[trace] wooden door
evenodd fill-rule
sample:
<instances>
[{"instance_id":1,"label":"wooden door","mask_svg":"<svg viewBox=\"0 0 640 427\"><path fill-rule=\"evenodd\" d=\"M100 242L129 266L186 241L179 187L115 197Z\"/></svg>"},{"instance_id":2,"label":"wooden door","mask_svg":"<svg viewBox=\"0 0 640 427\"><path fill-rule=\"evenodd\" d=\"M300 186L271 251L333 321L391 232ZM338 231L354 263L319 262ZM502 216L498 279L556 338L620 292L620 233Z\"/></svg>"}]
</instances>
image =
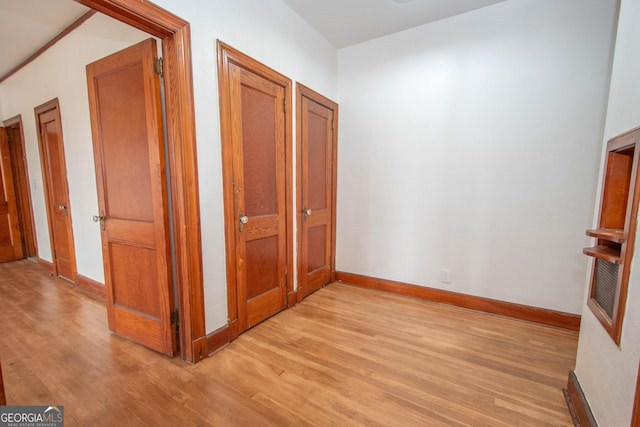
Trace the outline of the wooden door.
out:
<instances>
[{"instance_id":1,"label":"wooden door","mask_svg":"<svg viewBox=\"0 0 640 427\"><path fill-rule=\"evenodd\" d=\"M338 105L299 83L297 88L298 166L298 252L298 273L299 283L298 298L301 299L325 285L334 279L335 271L334 261L335 241L336 160L337 124Z\"/></svg>"},{"instance_id":2,"label":"wooden door","mask_svg":"<svg viewBox=\"0 0 640 427\"><path fill-rule=\"evenodd\" d=\"M24 257L30 257L37 256L37 251L33 219L29 179L24 142L21 116L17 116L3 121L6 127L14 179L17 203L17 208L23 244Z\"/></svg>"},{"instance_id":3,"label":"wooden door","mask_svg":"<svg viewBox=\"0 0 640 427\"><path fill-rule=\"evenodd\" d=\"M220 73L222 98L223 150L225 161L225 176L228 252L232 259L229 299L231 338L283 309L287 304L287 281L289 267L290 229L288 193L290 164L287 160L288 120L285 110L290 84L289 80L260 64L224 45L219 45L223 60Z\"/></svg>"},{"instance_id":4,"label":"wooden door","mask_svg":"<svg viewBox=\"0 0 640 427\"><path fill-rule=\"evenodd\" d=\"M168 210L161 108L160 77L154 71L154 59L158 53L155 40L149 39L88 65L87 73L95 164L100 214L96 216L101 228L108 321L111 330L164 354L173 355L176 350L175 322L171 322L174 308L171 267Z\"/></svg>"},{"instance_id":5,"label":"wooden door","mask_svg":"<svg viewBox=\"0 0 640 427\"><path fill-rule=\"evenodd\" d=\"M0 128L0 262L12 261L23 258L23 248L17 205L16 194L14 184L14 175L8 141L6 128Z\"/></svg>"},{"instance_id":6,"label":"wooden door","mask_svg":"<svg viewBox=\"0 0 640 427\"><path fill-rule=\"evenodd\" d=\"M75 282L76 275L75 252L71 216L62 130L58 100L54 100L35 108L39 132L39 143L49 225L54 272L59 276Z\"/></svg>"}]
</instances>

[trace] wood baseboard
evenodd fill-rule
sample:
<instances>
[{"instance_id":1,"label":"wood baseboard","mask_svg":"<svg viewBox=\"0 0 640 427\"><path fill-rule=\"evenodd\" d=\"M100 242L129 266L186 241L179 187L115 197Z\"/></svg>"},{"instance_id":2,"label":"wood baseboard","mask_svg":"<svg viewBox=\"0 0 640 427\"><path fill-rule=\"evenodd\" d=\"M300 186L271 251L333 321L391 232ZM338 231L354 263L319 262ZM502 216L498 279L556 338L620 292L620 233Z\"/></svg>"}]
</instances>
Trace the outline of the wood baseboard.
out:
<instances>
[{"instance_id":1,"label":"wood baseboard","mask_svg":"<svg viewBox=\"0 0 640 427\"><path fill-rule=\"evenodd\" d=\"M290 308L296 305L298 301L298 294L297 290L289 293L288 292L287 299L288 299L287 304L287 308Z\"/></svg>"},{"instance_id":2,"label":"wood baseboard","mask_svg":"<svg viewBox=\"0 0 640 427\"><path fill-rule=\"evenodd\" d=\"M568 379L567 388L563 390L567 404L575 425L581 427L598 427L597 423L583 392L574 371L570 371Z\"/></svg>"},{"instance_id":3,"label":"wood baseboard","mask_svg":"<svg viewBox=\"0 0 640 427\"><path fill-rule=\"evenodd\" d=\"M206 356L209 356L220 350L226 346L230 343L230 332L228 326L225 326L207 335L206 340Z\"/></svg>"},{"instance_id":4,"label":"wood baseboard","mask_svg":"<svg viewBox=\"0 0 640 427\"><path fill-rule=\"evenodd\" d=\"M518 319L562 328L577 331L579 330L581 317L578 315L490 299L409 284L343 272L336 272L336 280L343 283L397 294L451 305Z\"/></svg>"},{"instance_id":5,"label":"wood baseboard","mask_svg":"<svg viewBox=\"0 0 640 427\"><path fill-rule=\"evenodd\" d=\"M55 274L55 268L52 262L47 261L39 257L37 257L37 261L38 265L51 274Z\"/></svg>"},{"instance_id":6,"label":"wood baseboard","mask_svg":"<svg viewBox=\"0 0 640 427\"><path fill-rule=\"evenodd\" d=\"M105 286L101 283L87 277L78 274L76 278L75 284L79 287L90 293L103 299L105 298Z\"/></svg>"}]
</instances>

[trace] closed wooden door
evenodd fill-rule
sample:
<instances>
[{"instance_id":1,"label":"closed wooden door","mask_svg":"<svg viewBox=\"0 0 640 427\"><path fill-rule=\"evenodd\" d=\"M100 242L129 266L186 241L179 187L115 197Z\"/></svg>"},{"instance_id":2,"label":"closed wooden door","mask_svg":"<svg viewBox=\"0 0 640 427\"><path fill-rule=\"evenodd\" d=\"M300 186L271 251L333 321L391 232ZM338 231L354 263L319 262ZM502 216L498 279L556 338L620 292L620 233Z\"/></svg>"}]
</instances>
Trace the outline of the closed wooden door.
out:
<instances>
[{"instance_id":1,"label":"closed wooden door","mask_svg":"<svg viewBox=\"0 0 640 427\"><path fill-rule=\"evenodd\" d=\"M335 243L335 214L336 142L337 104L317 93L299 84L297 89L298 127L298 189L299 259L298 267L299 287L298 296L300 300L330 282L335 271L333 264Z\"/></svg>"},{"instance_id":2,"label":"closed wooden door","mask_svg":"<svg viewBox=\"0 0 640 427\"><path fill-rule=\"evenodd\" d=\"M173 355L176 350L175 323L171 321L174 305L170 257L168 213L159 75L154 72L154 61L157 51L155 40L150 39L88 65L87 73L95 164L100 214L95 217L101 229L108 322L111 330L164 354Z\"/></svg>"},{"instance_id":3,"label":"closed wooden door","mask_svg":"<svg viewBox=\"0 0 640 427\"><path fill-rule=\"evenodd\" d=\"M29 181L29 177L27 165L22 126L22 121L20 115L4 121L6 127L9 146L9 150L11 155L11 164L13 172L17 203L17 209L23 245L24 257L30 257L37 255L35 234L33 224L33 219Z\"/></svg>"},{"instance_id":4,"label":"closed wooden door","mask_svg":"<svg viewBox=\"0 0 640 427\"><path fill-rule=\"evenodd\" d=\"M288 252L289 228L287 210L287 170L291 168L287 163L287 122L285 110L288 85L274 72L221 45L224 54L245 60L242 64L226 61L220 74L222 95L228 103L223 103L222 118L226 130L223 145L225 156L225 167L232 179L225 179L225 185L231 185L232 200L228 200L227 222L232 252L233 266L229 306L231 333L232 337L264 320L283 309L287 303Z\"/></svg>"},{"instance_id":5,"label":"closed wooden door","mask_svg":"<svg viewBox=\"0 0 640 427\"><path fill-rule=\"evenodd\" d=\"M54 100L35 108L39 131L39 140L42 169L45 186L46 200L54 270L57 275L75 282L76 272L75 253L65 158L63 138L58 99Z\"/></svg>"},{"instance_id":6,"label":"closed wooden door","mask_svg":"<svg viewBox=\"0 0 640 427\"><path fill-rule=\"evenodd\" d=\"M0 128L0 262L12 261L23 258L23 247L21 233L21 227L19 221L17 200L14 184L14 175L8 141L6 128Z\"/></svg>"}]
</instances>

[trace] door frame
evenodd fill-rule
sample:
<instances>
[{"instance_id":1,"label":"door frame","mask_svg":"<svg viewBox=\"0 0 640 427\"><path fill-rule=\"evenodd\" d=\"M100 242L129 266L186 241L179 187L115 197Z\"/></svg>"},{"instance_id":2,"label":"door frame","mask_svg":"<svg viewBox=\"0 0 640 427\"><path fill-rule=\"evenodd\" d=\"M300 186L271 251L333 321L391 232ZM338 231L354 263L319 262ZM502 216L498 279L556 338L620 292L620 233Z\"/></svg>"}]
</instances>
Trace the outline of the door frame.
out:
<instances>
[{"instance_id":1,"label":"door frame","mask_svg":"<svg viewBox=\"0 0 640 427\"><path fill-rule=\"evenodd\" d=\"M169 149L166 155L171 169L170 182L172 201L171 213L174 232L174 250L176 258L176 270L178 297L180 351L182 359L195 363L208 356L204 311L204 296L198 179L192 68L190 26L188 22L150 2L138 0L75 0L77 2L161 39L163 54L166 116L167 120L167 142Z\"/></svg>"},{"instance_id":2,"label":"door frame","mask_svg":"<svg viewBox=\"0 0 640 427\"><path fill-rule=\"evenodd\" d=\"M226 44L218 40L217 45L221 136L225 230L226 269L227 277L228 323L230 340L234 340L238 335L238 313L236 252L235 235L238 221L235 215L233 168L232 132L229 78L229 65L233 64L248 70L283 87L285 91L285 105L290 106L292 98L292 83L289 78ZM288 279L286 285L286 306L290 307L295 304L297 297L293 287L293 244L292 165L292 118L291 107L285 108L285 192L286 206L285 210L286 220L286 274Z\"/></svg>"},{"instance_id":3,"label":"door frame","mask_svg":"<svg viewBox=\"0 0 640 427\"><path fill-rule=\"evenodd\" d=\"M12 163L14 174L14 183L20 202L18 205L18 213L20 220L24 242L25 257L34 257L38 255L37 245L37 241L35 232L31 192L28 167L26 156L25 140L21 115L17 115L8 119L4 120L3 124L6 129L17 129L20 137L18 154L22 157L17 161L12 157ZM15 147L16 143L12 138L9 144Z\"/></svg>"},{"instance_id":4,"label":"door frame","mask_svg":"<svg viewBox=\"0 0 640 427\"><path fill-rule=\"evenodd\" d=\"M304 273L303 270L301 253L303 249L302 234L303 215L302 196L303 186L302 177L302 141L303 137L302 130L302 98L305 97L333 111L332 160L332 178L331 199L332 203L331 216L331 234L330 283L335 281L336 271L335 264L336 242L336 216L337 193L337 150L339 122L338 111L339 107L337 103L304 85L300 83L296 83L296 162L297 166L296 171L296 184L297 222L298 226L297 233L297 282L299 287L302 282ZM297 298L300 302L303 298L301 292L297 292Z\"/></svg>"},{"instance_id":5,"label":"door frame","mask_svg":"<svg viewBox=\"0 0 640 427\"><path fill-rule=\"evenodd\" d=\"M47 216L51 251L53 264L51 269L55 275L59 274L56 251L54 241L55 237L54 226L53 201L51 191L51 173L45 149L45 142L42 136L42 131L40 125L40 115L50 111L55 110L56 118L60 132L59 136L60 140L61 156L64 163L64 186L66 187L67 217L69 237L69 243L72 247L71 254L71 277L63 277L75 283L78 275L76 259L74 233L73 232L71 208L67 174L65 150L60 107L58 98L55 98L34 108L42 175L45 199L45 205Z\"/></svg>"}]
</instances>

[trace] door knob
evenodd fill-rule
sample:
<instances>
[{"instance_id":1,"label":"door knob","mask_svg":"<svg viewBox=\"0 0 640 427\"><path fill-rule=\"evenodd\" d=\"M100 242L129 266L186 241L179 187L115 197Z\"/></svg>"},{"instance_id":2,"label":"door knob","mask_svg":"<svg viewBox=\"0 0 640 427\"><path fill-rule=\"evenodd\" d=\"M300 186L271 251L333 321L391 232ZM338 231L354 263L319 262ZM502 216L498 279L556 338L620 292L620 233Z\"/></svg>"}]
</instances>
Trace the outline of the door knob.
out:
<instances>
[{"instance_id":1,"label":"door knob","mask_svg":"<svg viewBox=\"0 0 640 427\"><path fill-rule=\"evenodd\" d=\"M311 216L312 212L312 210L308 208L304 210L304 214L305 218L309 216Z\"/></svg>"},{"instance_id":2,"label":"door knob","mask_svg":"<svg viewBox=\"0 0 640 427\"><path fill-rule=\"evenodd\" d=\"M97 223L98 222L100 223L101 229L103 232L105 229L105 220L104 211L103 213L102 211L100 216L94 215L92 219L93 219L93 221Z\"/></svg>"},{"instance_id":3,"label":"door knob","mask_svg":"<svg viewBox=\"0 0 640 427\"><path fill-rule=\"evenodd\" d=\"M66 206L64 205L58 205L58 210L60 211L64 211L66 208Z\"/></svg>"},{"instance_id":4,"label":"door knob","mask_svg":"<svg viewBox=\"0 0 640 427\"><path fill-rule=\"evenodd\" d=\"M249 220L249 218L245 215L240 214L239 217L239 230L242 231L244 230L244 224L247 224Z\"/></svg>"}]
</instances>

